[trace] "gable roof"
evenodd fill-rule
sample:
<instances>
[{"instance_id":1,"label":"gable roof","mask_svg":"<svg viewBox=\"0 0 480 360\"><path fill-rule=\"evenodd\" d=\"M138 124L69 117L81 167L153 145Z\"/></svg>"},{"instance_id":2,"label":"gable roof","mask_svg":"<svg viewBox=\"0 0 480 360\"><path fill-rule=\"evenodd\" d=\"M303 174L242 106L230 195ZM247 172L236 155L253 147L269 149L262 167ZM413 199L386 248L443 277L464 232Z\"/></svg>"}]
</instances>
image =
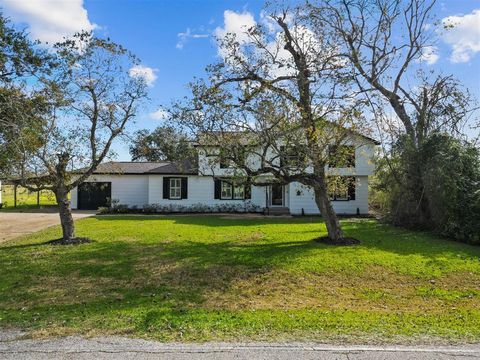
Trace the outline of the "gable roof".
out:
<instances>
[{"instance_id":1,"label":"gable roof","mask_svg":"<svg viewBox=\"0 0 480 360\"><path fill-rule=\"evenodd\" d=\"M98 175L102 174L117 175L143 175L154 174L177 175L196 175L198 172L190 160L185 160L180 163L170 162L129 162L119 161L121 162L112 161L100 164L93 173ZM82 173L87 169L83 168L76 171L73 173Z\"/></svg>"},{"instance_id":2,"label":"gable roof","mask_svg":"<svg viewBox=\"0 0 480 360\"><path fill-rule=\"evenodd\" d=\"M237 140L240 145L246 145L248 142L245 136L249 136L256 135L253 133L249 133L246 131L210 131L199 134L197 141L193 145L194 147L205 146L217 146L215 137L221 136L226 137L228 136L231 140ZM345 131L353 136L357 136L376 145L382 144L377 140L371 137L365 135L357 131L345 128ZM202 140L204 141L202 145Z\"/></svg>"}]
</instances>

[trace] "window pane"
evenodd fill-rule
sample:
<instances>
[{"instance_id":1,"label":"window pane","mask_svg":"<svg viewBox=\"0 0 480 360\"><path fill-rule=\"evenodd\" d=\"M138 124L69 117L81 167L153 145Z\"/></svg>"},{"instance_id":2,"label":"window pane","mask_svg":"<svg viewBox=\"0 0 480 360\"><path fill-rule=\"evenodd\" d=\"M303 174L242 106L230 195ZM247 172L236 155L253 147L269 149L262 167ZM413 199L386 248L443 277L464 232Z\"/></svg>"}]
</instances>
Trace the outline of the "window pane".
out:
<instances>
[{"instance_id":1,"label":"window pane","mask_svg":"<svg viewBox=\"0 0 480 360\"><path fill-rule=\"evenodd\" d=\"M232 197L232 186L230 183L222 181L221 184L221 198L224 199L231 199Z\"/></svg>"},{"instance_id":2,"label":"window pane","mask_svg":"<svg viewBox=\"0 0 480 360\"><path fill-rule=\"evenodd\" d=\"M330 188L331 192L330 195L330 199L333 200L349 200L348 186L349 182L349 177L342 176L337 178L336 178Z\"/></svg>"},{"instance_id":3,"label":"window pane","mask_svg":"<svg viewBox=\"0 0 480 360\"><path fill-rule=\"evenodd\" d=\"M170 179L170 198L175 199L180 199L181 197L181 179L179 178L174 178Z\"/></svg>"},{"instance_id":4,"label":"window pane","mask_svg":"<svg viewBox=\"0 0 480 360\"><path fill-rule=\"evenodd\" d=\"M339 168L350 167L355 167L355 146L345 145L330 145L329 148L329 167L335 167Z\"/></svg>"},{"instance_id":5,"label":"window pane","mask_svg":"<svg viewBox=\"0 0 480 360\"><path fill-rule=\"evenodd\" d=\"M244 186L235 186L234 189L234 199L244 199Z\"/></svg>"}]
</instances>

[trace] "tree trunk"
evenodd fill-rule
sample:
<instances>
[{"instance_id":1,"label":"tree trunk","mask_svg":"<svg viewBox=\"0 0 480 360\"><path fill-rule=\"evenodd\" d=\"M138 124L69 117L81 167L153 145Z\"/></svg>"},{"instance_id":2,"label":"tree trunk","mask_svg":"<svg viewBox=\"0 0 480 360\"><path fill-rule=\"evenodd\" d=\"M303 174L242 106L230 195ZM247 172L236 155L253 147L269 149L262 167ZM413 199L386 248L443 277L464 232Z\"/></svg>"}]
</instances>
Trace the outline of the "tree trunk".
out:
<instances>
[{"instance_id":1,"label":"tree trunk","mask_svg":"<svg viewBox=\"0 0 480 360\"><path fill-rule=\"evenodd\" d=\"M334 210L328 197L328 193L326 183L324 177L321 177L318 182L314 187L315 200L318 207L320 211L322 216L325 220L326 225L329 239L334 242L338 242L344 236L337 216Z\"/></svg>"},{"instance_id":2,"label":"tree trunk","mask_svg":"<svg viewBox=\"0 0 480 360\"><path fill-rule=\"evenodd\" d=\"M429 160L430 159L423 159L418 156L418 150L417 150L414 158L409 158L409 163L407 164L406 175L406 186L412 197L412 202L409 215L411 218L409 226L414 227L418 227L429 228L431 225L431 216L428 195L425 191L425 186L421 166L425 167Z\"/></svg>"},{"instance_id":3,"label":"tree trunk","mask_svg":"<svg viewBox=\"0 0 480 360\"><path fill-rule=\"evenodd\" d=\"M70 203L68 199L68 192L64 190L57 190L55 193L58 206L59 206L59 212L63 235L62 240L63 243L68 243L71 239L75 237L75 228L70 206Z\"/></svg>"}]
</instances>

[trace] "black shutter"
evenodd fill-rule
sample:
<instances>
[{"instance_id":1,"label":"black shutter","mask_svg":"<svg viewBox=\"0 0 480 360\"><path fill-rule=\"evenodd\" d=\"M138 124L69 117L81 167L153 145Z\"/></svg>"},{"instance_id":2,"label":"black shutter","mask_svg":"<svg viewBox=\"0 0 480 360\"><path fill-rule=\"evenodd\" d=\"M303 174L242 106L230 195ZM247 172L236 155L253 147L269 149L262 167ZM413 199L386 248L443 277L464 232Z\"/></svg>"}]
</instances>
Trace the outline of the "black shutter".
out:
<instances>
[{"instance_id":1,"label":"black shutter","mask_svg":"<svg viewBox=\"0 0 480 360\"><path fill-rule=\"evenodd\" d=\"M248 182L245 186L244 192L245 196L245 199L251 199L251 184L249 183Z\"/></svg>"},{"instance_id":2,"label":"black shutter","mask_svg":"<svg viewBox=\"0 0 480 360\"><path fill-rule=\"evenodd\" d=\"M356 180L355 177L349 177L348 180L348 192L349 200L355 200L355 184Z\"/></svg>"},{"instance_id":3,"label":"black shutter","mask_svg":"<svg viewBox=\"0 0 480 360\"><path fill-rule=\"evenodd\" d=\"M163 199L169 199L170 197L170 178L168 177L163 177Z\"/></svg>"},{"instance_id":4,"label":"black shutter","mask_svg":"<svg viewBox=\"0 0 480 360\"><path fill-rule=\"evenodd\" d=\"M355 153L356 149L355 146L347 146L348 150L348 154L346 162L346 166L349 167L355 167Z\"/></svg>"},{"instance_id":5,"label":"black shutter","mask_svg":"<svg viewBox=\"0 0 480 360\"><path fill-rule=\"evenodd\" d=\"M221 197L221 181L218 179L214 179L214 199L220 199Z\"/></svg>"},{"instance_id":6,"label":"black shutter","mask_svg":"<svg viewBox=\"0 0 480 360\"><path fill-rule=\"evenodd\" d=\"M336 159L337 155L337 146L335 145L329 145L328 148L328 166L331 167L336 167L337 163Z\"/></svg>"},{"instance_id":7,"label":"black shutter","mask_svg":"<svg viewBox=\"0 0 480 360\"><path fill-rule=\"evenodd\" d=\"M188 197L188 178L184 177L185 178L181 178L181 198L183 199L187 199Z\"/></svg>"},{"instance_id":8,"label":"black shutter","mask_svg":"<svg viewBox=\"0 0 480 360\"><path fill-rule=\"evenodd\" d=\"M286 165L285 160L285 146L281 146L280 149L280 167L282 168Z\"/></svg>"}]
</instances>

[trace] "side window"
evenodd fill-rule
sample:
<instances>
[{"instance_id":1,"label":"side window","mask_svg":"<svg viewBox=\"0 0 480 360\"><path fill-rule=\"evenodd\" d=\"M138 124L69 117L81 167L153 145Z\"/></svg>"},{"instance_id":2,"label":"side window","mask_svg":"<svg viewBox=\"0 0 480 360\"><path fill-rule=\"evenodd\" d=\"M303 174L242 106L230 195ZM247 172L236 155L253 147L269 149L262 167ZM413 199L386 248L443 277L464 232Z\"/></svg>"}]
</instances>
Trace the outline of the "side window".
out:
<instances>
[{"instance_id":1,"label":"side window","mask_svg":"<svg viewBox=\"0 0 480 360\"><path fill-rule=\"evenodd\" d=\"M329 185L329 194L330 200L337 201L344 201L355 200L355 177L341 176L332 181Z\"/></svg>"},{"instance_id":2,"label":"side window","mask_svg":"<svg viewBox=\"0 0 480 360\"><path fill-rule=\"evenodd\" d=\"M170 199L181 199L181 178L171 178L170 181Z\"/></svg>"}]
</instances>

